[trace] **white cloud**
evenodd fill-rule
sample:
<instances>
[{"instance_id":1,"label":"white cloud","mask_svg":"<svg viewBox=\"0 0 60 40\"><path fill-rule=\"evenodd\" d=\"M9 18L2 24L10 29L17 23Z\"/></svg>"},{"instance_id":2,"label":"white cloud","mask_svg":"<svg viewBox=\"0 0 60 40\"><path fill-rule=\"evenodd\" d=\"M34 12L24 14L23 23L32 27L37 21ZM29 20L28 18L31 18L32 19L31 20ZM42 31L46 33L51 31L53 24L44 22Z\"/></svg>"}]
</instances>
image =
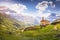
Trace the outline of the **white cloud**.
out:
<instances>
[{"instance_id":1,"label":"white cloud","mask_svg":"<svg viewBox=\"0 0 60 40\"><path fill-rule=\"evenodd\" d=\"M5 6L5 7L10 9L16 12L16 13L20 13L24 12L27 8L25 5L21 4L13 4L5 3L1 3L0 6ZM2 7L2 9L3 9L3 8Z\"/></svg>"},{"instance_id":2,"label":"white cloud","mask_svg":"<svg viewBox=\"0 0 60 40\"><path fill-rule=\"evenodd\" d=\"M8 9L4 6L0 6L0 10L5 10Z\"/></svg>"},{"instance_id":3,"label":"white cloud","mask_svg":"<svg viewBox=\"0 0 60 40\"><path fill-rule=\"evenodd\" d=\"M28 8L24 5L22 4L17 4L5 3L1 3L0 8L1 6L2 8L2 10L7 10L9 11L4 12L7 14L9 14L18 20L25 22L26 24L30 24L30 25L34 24L34 23L36 19L35 17L37 17L32 14L28 13L27 13L24 11ZM11 13L11 12L7 9L9 9L13 11L17 13ZM21 17L23 16L23 21ZM2 6L4 6L3 8Z\"/></svg>"},{"instance_id":4,"label":"white cloud","mask_svg":"<svg viewBox=\"0 0 60 40\"><path fill-rule=\"evenodd\" d=\"M46 17L47 18L51 13L50 14L51 11L50 10L46 10L50 5L53 9L55 6L52 1L47 2L49 1L43 1L41 2L36 5L36 9L39 9L37 11L37 15L41 17ZM44 11L48 11L48 13L44 13Z\"/></svg>"},{"instance_id":5,"label":"white cloud","mask_svg":"<svg viewBox=\"0 0 60 40\"><path fill-rule=\"evenodd\" d=\"M37 16L42 17L48 18L47 17L52 13L44 13L38 12Z\"/></svg>"},{"instance_id":6,"label":"white cloud","mask_svg":"<svg viewBox=\"0 0 60 40\"><path fill-rule=\"evenodd\" d=\"M55 4L54 4L50 7L55 8Z\"/></svg>"},{"instance_id":7,"label":"white cloud","mask_svg":"<svg viewBox=\"0 0 60 40\"><path fill-rule=\"evenodd\" d=\"M55 4L51 1L49 1L50 6L53 8L55 8Z\"/></svg>"},{"instance_id":8,"label":"white cloud","mask_svg":"<svg viewBox=\"0 0 60 40\"><path fill-rule=\"evenodd\" d=\"M60 16L60 11L58 11L54 14L56 14L56 16Z\"/></svg>"},{"instance_id":9,"label":"white cloud","mask_svg":"<svg viewBox=\"0 0 60 40\"><path fill-rule=\"evenodd\" d=\"M32 2L33 0L30 1Z\"/></svg>"},{"instance_id":10,"label":"white cloud","mask_svg":"<svg viewBox=\"0 0 60 40\"><path fill-rule=\"evenodd\" d=\"M10 0L3 0L6 1L12 1Z\"/></svg>"},{"instance_id":11,"label":"white cloud","mask_svg":"<svg viewBox=\"0 0 60 40\"><path fill-rule=\"evenodd\" d=\"M49 1L49 4L52 5L54 3L51 1Z\"/></svg>"},{"instance_id":12,"label":"white cloud","mask_svg":"<svg viewBox=\"0 0 60 40\"><path fill-rule=\"evenodd\" d=\"M5 10L7 9L13 10L15 12L17 13L13 15L17 15L17 16L20 15L21 16L20 14L22 14L24 16L25 19L21 21L26 21L27 22L28 21L28 23L34 23L35 21L34 20L38 20L39 23L40 19L37 19L37 17L46 17L47 18L50 15L50 10L49 10L49 13L43 13L48 7L49 2L48 1L42 1L42 2L37 4L36 9L38 9L37 12L34 12L38 14L30 14L30 13L25 13L25 11L28 8L24 5L23 4L17 4L17 3L13 4L12 3L1 3L0 6L5 6L6 9ZM10 12L9 11L5 13L10 14ZM51 5L52 3L50 3ZM4 9L2 8L4 10ZM19 14L17 15L17 14ZM12 14L13 14L13 13ZM19 18L20 18L20 17ZM18 20L19 20L19 19ZM20 20L21 20L21 19Z\"/></svg>"},{"instance_id":13,"label":"white cloud","mask_svg":"<svg viewBox=\"0 0 60 40\"><path fill-rule=\"evenodd\" d=\"M37 4L36 9L40 10L41 11L45 11L46 9L47 7L48 9L48 2L46 1L42 1L42 2Z\"/></svg>"}]
</instances>

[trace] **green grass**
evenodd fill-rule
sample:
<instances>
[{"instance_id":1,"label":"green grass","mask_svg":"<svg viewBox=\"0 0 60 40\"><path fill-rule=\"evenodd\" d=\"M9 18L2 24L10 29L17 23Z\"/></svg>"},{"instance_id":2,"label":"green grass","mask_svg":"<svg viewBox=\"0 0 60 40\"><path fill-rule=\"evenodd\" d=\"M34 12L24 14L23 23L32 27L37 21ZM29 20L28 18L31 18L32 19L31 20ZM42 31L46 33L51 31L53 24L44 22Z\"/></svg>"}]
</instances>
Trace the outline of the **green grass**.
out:
<instances>
[{"instance_id":1,"label":"green grass","mask_svg":"<svg viewBox=\"0 0 60 40\"><path fill-rule=\"evenodd\" d=\"M41 29L40 26L36 25L38 26L34 26L39 29L35 30L29 30L22 32L20 32L19 28L15 28L17 27L13 25L15 22L16 21L11 21L11 20L4 17L5 16L0 16L1 19L2 17L2 20L0 20L0 40L60 40L60 24L57 24L57 26L58 30L55 30L53 29L55 25L49 25ZM21 23L16 22L19 24ZM23 26L22 25L22 27L23 27ZM58 35L59 35L59 36L58 37Z\"/></svg>"},{"instance_id":2,"label":"green grass","mask_svg":"<svg viewBox=\"0 0 60 40\"><path fill-rule=\"evenodd\" d=\"M55 37L60 34L60 31L58 29L57 31L52 28L55 26L51 25L48 25L47 27L40 29L32 31L26 31L21 34L26 37L31 39L32 40L60 40L60 37ZM28 38L28 40L29 40L29 39Z\"/></svg>"},{"instance_id":3,"label":"green grass","mask_svg":"<svg viewBox=\"0 0 60 40\"><path fill-rule=\"evenodd\" d=\"M41 29L35 30L29 30L28 32L28 30L21 33L19 32L14 31L16 32L5 30L4 31L5 27L4 29L2 27L0 30L0 40L60 40L60 36L58 38L57 35L60 35L60 31L59 32L60 29L56 30L53 29L54 25L48 25L48 26ZM12 32L12 34L7 33L9 32ZM58 26L59 28L59 25Z\"/></svg>"}]
</instances>

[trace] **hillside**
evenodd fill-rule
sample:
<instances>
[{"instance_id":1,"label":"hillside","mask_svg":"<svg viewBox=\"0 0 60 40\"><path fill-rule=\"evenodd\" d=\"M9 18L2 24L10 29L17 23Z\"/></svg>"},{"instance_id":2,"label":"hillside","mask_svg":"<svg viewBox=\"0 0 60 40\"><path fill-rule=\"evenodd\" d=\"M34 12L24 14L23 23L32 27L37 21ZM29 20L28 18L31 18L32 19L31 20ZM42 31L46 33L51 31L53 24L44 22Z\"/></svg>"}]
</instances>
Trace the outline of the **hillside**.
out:
<instances>
[{"instance_id":1,"label":"hillside","mask_svg":"<svg viewBox=\"0 0 60 40\"><path fill-rule=\"evenodd\" d=\"M1 25L10 26L17 28L18 28L21 27L19 28L24 27L24 23L15 19L9 15L8 15L4 13L0 13L0 17Z\"/></svg>"},{"instance_id":2,"label":"hillside","mask_svg":"<svg viewBox=\"0 0 60 40\"><path fill-rule=\"evenodd\" d=\"M12 39L10 38L14 38L12 40L15 40L15 39L18 40L15 38L18 38L14 35L18 34L18 32L22 32L19 30L22 28L24 28L24 23L19 21L18 21L9 15L8 15L4 13L0 13L0 40L10 40ZM19 34L20 34L21 33L19 33Z\"/></svg>"},{"instance_id":3,"label":"hillside","mask_svg":"<svg viewBox=\"0 0 60 40\"><path fill-rule=\"evenodd\" d=\"M44 26L41 30L40 25L39 27L38 25L33 27L38 28L37 30L33 29L35 30L28 30L21 32L21 30L19 30L20 26L21 25L24 23L19 22L16 20L10 17L9 15L3 14L0 13L0 40L60 40L60 23L57 24L57 26L58 30L54 30L54 26L56 25L49 24L51 25L47 25L45 28ZM18 25L15 24L16 22L17 24ZM17 26L17 27L16 28L16 26ZM22 26L22 27L23 27L24 26Z\"/></svg>"}]
</instances>

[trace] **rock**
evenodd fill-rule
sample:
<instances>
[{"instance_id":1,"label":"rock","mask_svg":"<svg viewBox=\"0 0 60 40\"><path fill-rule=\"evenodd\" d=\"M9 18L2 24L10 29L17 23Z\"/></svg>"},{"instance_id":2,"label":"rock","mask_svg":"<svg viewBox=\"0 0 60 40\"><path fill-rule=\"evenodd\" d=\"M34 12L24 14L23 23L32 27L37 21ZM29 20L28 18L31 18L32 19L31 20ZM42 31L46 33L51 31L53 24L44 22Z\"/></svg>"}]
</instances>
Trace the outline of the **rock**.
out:
<instances>
[{"instance_id":1,"label":"rock","mask_svg":"<svg viewBox=\"0 0 60 40\"><path fill-rule=\"evenodd\" d=\"M4 38L0 36L0 40L6 40Z\"/></svg>"},{"instance_id":2,"label":"rock","mask_svg":"<svg viewBox=\"0 0 60 40\"><path fill-rule=\"evenodd\" d=\"M13 33L14 32L7 31L7 35L8 34L12 35Z\"/></svg>"},{"instance_id":3,"label":"rock","mask_svg":"<svg viewBox=\"0 0 60 40\"><path fill-rule=\"evenodd\" d=\"M20 24L16 23L12 24L17 27L20 27Z\"/></svg>"},{"instance_id":4,"label":"rock","mask_svg":"<svg viewBox=\"0 0 60 40\"><path fill-rule=\"evenodd\" d=\"M60 18L59 18L55 20L50 24L52 24L54 25L60 23Z\"/></svg>"},{"instance_id":5,"label":"rock","mask_svg":"<svg viewBox=\"0 0 60 40\"><path fill-rule=\"evenodd\" d=\"M60 34L57 34L56 37L60 37Z\"/></svg>"},{"instance_id":6,"label":"rock","mask_svg":"<svg viewBox=\"0 0 60 40\"><path fill-rule=\"evenodd\" d=\"M28 27L24 29L24 31L31 30L37 30L39 28L32 27Z\"/></svg>"}]
</instances>

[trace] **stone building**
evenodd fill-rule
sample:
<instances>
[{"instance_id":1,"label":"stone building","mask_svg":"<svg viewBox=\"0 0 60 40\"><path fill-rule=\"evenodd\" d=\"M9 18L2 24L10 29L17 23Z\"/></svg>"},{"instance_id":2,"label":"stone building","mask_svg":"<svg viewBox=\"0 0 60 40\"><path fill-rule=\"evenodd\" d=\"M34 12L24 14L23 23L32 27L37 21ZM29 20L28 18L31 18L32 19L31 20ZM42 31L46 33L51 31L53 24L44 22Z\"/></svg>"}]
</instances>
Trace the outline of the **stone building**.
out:
<instances>
[{"instance_id":1,"label":"stone building","mask_svg":"<svg viewBox=\"0 0 60 40\"><path fill-rule=\"evenodd\" d=\"M40 22L40 26L45 27L45 26L50 24L50 21L49 21L45 19L44 18L43 16L42 19Z\"/></svg>"}]
</instances>

